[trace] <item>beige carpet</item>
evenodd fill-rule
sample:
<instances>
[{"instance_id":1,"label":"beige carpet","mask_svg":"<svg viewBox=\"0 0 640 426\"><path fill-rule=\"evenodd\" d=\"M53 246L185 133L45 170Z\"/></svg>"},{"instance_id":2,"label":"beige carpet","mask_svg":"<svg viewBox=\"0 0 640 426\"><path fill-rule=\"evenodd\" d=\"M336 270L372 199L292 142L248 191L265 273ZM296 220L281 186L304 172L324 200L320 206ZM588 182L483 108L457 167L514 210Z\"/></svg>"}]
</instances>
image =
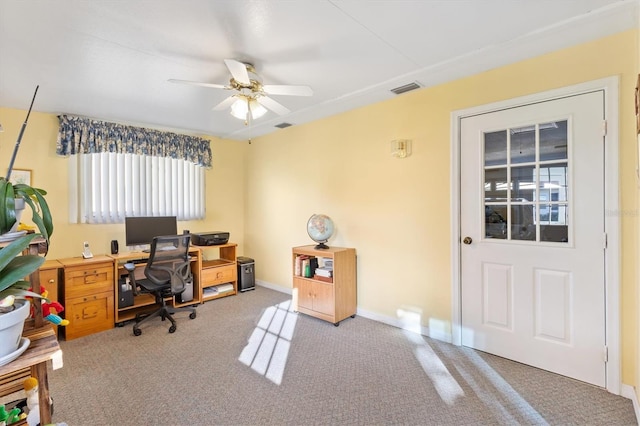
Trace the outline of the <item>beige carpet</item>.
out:
<instances>
[{"instance_id":1,"label":"beige carpet","mask_svg":"<svg viewBox=\"0 0 640 426\"><path fill-rule=\"evenodd\" d=\"M65 367L50 374L50 385L55 407L54 422L66 422L70 426L93 425L393 425L628 425L637 424L631 401L586 384L470 349L457 347L360 317L343 321L339 327L289 310L290 296L258 286L256 290L206 303L198 307L198 318L189 320L186 313L178 315L178 331L168 334L168 323L159 320L144 326L142 335L134 338L131 325L62 343Z\"/></svg>"}]
</instances>

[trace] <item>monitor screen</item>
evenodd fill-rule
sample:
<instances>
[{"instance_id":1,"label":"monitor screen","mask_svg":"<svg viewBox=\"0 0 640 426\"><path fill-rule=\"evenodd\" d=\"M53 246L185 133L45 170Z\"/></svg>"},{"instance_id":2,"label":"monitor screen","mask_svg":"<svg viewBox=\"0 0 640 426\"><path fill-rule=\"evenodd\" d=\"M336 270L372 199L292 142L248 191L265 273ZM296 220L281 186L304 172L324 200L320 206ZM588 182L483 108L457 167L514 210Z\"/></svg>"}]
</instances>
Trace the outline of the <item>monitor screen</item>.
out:
<instances>
[{"instance_id":1,"label":"monitor screen","mask_svg":"<svg viewBox=\"0 0 640 426\"><path fill-rule=\"evenodd\" d=\"M176 216L151 216L147 217L125 217L125 240L127 246L150 245L155 236L173 235L177 235L177 220Z\"/></svg>"}]
</instances>

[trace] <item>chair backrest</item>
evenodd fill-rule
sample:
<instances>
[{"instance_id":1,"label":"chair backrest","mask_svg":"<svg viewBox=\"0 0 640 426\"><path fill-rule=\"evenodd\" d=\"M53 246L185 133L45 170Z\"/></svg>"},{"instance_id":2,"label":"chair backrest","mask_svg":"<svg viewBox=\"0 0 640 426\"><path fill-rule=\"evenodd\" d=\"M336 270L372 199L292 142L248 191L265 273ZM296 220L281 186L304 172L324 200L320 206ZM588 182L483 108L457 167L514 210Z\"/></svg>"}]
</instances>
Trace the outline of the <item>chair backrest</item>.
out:
<instances>
[{"instance_id":1,"label":"chair backrest","mask_svg":"<svg viewBox=\"0 0 640 426\"><path fill-rule=\"evenodd\" d=\"M182 234L180 235L157 236L153 238L151 245L149 257L144 271L146 278L158 285L166 284L171 290L171 294L179 294L183 292L188 284L193 280L190 264L189 250L190 238L190 234Z\"/></svg>"}]
</instances>

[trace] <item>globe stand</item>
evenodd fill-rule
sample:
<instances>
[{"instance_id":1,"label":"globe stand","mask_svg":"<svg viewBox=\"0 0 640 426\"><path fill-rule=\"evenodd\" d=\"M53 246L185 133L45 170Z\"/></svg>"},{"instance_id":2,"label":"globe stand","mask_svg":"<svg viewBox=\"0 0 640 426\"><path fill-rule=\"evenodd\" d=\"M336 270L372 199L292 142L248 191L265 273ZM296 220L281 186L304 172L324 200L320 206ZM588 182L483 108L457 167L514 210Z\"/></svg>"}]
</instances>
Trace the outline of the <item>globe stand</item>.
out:
<instances>
[{"instance_id":1,"label":"globe stand","mask_svg":"<svg viewBox=\"0 0 640 426\"><path fill-rule=\"evenodd\" d=\"M315 246L315 249L319 250L322 249L329 249L329 246L326 245L325 242L322 242Z\"/></svg>"}]
</instances>

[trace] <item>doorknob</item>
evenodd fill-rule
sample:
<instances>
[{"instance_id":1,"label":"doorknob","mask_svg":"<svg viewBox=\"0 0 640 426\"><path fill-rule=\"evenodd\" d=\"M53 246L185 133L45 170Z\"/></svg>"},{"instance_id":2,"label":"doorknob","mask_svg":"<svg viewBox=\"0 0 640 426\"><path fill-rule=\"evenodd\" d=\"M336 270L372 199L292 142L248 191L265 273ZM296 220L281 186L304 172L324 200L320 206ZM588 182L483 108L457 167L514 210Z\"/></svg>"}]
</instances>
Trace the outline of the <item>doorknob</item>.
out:
<instances>
[{"instance_id":1,"label":"doorknob","mask_svg":"<svg viewBox=\"0 0 640 426\"><path fill-rule=\"evenodd\" d=\"M464 238L463 241L464 244L469 245L472 243L472 238L468 236Z\"/></svg>"}]
</instances>

